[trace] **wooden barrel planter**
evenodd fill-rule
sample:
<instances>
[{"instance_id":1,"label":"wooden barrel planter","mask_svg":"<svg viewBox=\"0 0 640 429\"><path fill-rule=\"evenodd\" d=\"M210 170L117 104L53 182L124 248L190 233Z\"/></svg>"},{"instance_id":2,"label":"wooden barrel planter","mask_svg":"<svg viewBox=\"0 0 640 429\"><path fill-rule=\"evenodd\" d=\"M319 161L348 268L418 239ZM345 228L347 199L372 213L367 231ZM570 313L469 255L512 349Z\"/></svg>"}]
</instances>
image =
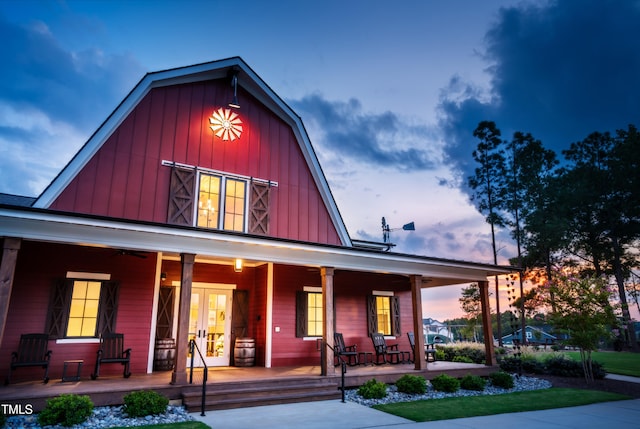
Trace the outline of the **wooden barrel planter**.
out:
<instances>
[{"instance_id":1,"label":"wooden barrel planter","mask_svg":"<svg viewBox=\"0 0 640 429\"><path fill-rule=\"evenodd\" d=\"M175 364L175 339L171 338L167 338L163 339L156 339L155 346L153 367L154 371L168 371L173 369Z\"/></svg>"},{"instance_id":2,"label":"wooden barrel planter","mask_svg":"<svg viewBox=\"0 0 640 429\"><path fill-rule=\"evenodd\" d=\"M255 365L255 339L251 338L236 338L235 344L234 355L234 360L235 366L240 367L247 367Z\"/></svg>"}]
</instances>

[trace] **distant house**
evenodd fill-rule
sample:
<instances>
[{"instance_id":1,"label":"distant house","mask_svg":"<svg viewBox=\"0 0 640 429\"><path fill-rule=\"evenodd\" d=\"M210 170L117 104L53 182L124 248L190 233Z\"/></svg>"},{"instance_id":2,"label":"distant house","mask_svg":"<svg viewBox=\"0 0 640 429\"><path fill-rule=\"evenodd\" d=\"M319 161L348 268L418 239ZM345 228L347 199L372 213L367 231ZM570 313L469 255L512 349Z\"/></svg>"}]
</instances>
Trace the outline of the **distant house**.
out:
<instances>
[{"instance_id":1,"label":"distant house","mask_svg":"<svg viewBox=\"0 0 640 429\"><path fill-rule=\"evenodd\" d=\"M558 339L557 337L548 333L541 329L535 327L527 326L525 328L525 335L526 343L536 345L554 344ZM505 345L513 345L515 339L522 343L522 329L516 330L516 332L502 337L502 343Z\"/></svg>"},{"instance_id":2,"label":"distant house","mask_svg":"<svg viewBox=\"0 0 640 429\"><path fill-rule=\"evenodd\" d=\"M353 240L349 235L301 119L240 57L146 74L38 197L0 196L0 372L8 370L12 351L17 348L22 333L48 333L53 354L50 369L51 378L61 377L64 360L85 360L82 377L89 376L102 333L123 333L126 348L132 348L131 371L135 374L154 372L154 349L172 339L176 343L172 383L185 383L189 341L194 339L209 366L234 366L234 345L238 338L254 339L256 365L265 367L319 365L318 339L332 347L335 332L341 332L348 344L358 344L358 351L374 351L369 336L378 331L409 349L406 331L422 331L421 289L477 282L482 290L484 320L490 320L487 278L512 272L510 267L388 252L388 246ZM329 352L321 363L326 374L334 373L333 356ZM115 367L103 369L105 376L120 371ZM486 365L494 363L491 343ZM425 363L416 359L416 370ZM41 375L33 368L33 380Z\"/></svg>"},{"instance_id":3,"label":"distant house","mask_svg":"<svg viewBox=\"0 0 640 429\"><path fill-rule=\"evenodd\" d=\"M453 335L449 326L437 320L430 318L424 318L423 321L423 330L427 343L442 342L449 342L454 340Z\"/></svg>"}]
</instances>

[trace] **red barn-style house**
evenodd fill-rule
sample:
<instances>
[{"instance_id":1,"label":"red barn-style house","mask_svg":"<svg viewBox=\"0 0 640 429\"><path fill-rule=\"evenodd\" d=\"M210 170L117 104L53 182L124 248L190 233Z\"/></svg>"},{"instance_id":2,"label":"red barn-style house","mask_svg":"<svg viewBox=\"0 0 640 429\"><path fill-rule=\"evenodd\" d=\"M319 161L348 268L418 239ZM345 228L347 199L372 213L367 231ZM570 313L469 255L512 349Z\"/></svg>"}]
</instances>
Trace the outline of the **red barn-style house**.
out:
<instances>
[{"instance_id":1,"label":"red barn-style house","mask_svg":"<svg viewBox=\"0 0 640 429\"><path fill-rule=\"evenodd\" d=\"M84 359L81 378L90 378L102 333L123 333L126 348L131 348L130 371L134 374L152 373L159 344L177 343L171 383L186 383L189 339L194 339L209 366L233 366L237 339L251 339L255 353L253 365L267 367L319 365L318 339L333 347L335 331L342 333L347 344L358 344L359 350L373 351L370 333L379 332L408 350L407 331L422 332L421 289L476 282L481 286L486 327L489 319L487 277L512 272L507 267L388 252L382 246L350 239L300 117L239 57L147 74L36 199L6 194L0 197L0 238L3 246L0 267L0 373L6 374L23 333L47 333L52 354L49 374L52 379L62 377L64 361ZM20 378L42 379L42 368L18 368ZM335 374L333 355L329 350L321 364L324 374ZM122 374L120 365L104 365L99 376ZM491 342L487 341L487 366L496 363ZM415 359L416 370L425 367L424 359ZM421 350L425 340L417 334L416 345Z\"/></svg>"}]
</instances>

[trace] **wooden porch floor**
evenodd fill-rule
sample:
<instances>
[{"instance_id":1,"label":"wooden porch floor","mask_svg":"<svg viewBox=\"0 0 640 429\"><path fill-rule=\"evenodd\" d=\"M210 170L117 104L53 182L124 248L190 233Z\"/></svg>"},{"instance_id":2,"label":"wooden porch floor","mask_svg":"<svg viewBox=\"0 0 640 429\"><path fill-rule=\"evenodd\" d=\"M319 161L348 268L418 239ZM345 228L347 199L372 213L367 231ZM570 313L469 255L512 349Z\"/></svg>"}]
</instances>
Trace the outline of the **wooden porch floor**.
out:
<instances>
[{"instance_id":1,"label":"wooden porch floor","mask_svg":"<svg viewBox=\"0 0 640 429\"><path fill-rule=\"evenodd\" d=\"M193 391L195 387L201 386L203 374L201 369L195 369L193 376L193 384L171 385L171 371L150 374L134 375L127 379L117 376L102 376L96 380L85 379L75 382L63 382L59 379L51 379L47 385L37 381L20 382L0 387L0 403L23 404L31 404L36 411L43 408L47 399L66 393L89 395L96 406L123 404L123 396L132 391L143 390L154 390L181 404L183 391ZM391 364L368 366L348 366L345 376L345 387L356 387L373 378L386 383L393 383L404 374L423 374L428 380L442 373L457 377L461 377L468 374L485 375L495 372L498 368L482 365L440 361L427 364L427 370L416 371L413 364ZM322 377L319 366L269 368L259 367L217 367L209 369L207 385L257 380L280 380L284 378L292 378L305 379ZM340 385L341 371L338 365L334 374L327 377L335 379L336 385Z\"/></svg>"}]
</instances>

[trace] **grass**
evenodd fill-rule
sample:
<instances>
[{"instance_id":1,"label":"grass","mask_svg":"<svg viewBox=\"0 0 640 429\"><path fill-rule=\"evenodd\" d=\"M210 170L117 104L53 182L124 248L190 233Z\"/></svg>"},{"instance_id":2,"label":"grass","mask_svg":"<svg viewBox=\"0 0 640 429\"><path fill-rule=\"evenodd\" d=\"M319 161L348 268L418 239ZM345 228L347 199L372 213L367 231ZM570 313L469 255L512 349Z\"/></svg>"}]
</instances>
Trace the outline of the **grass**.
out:
<instances>
[{"instance_id":1,"label":"grass","mask_svg":"<svg viewBox=\"0 0 640 429\"><path fill-rule=\"evenodd\" d=\"M495 396L486 396L464 397L425 400L373 406L373 408L418 422L422 422L507 413L550 409L592 404L602 402L630 399L628 396L606 392L579 389L552 388L540 390L513 393L501 395L498 401Z\"/></svg>"},{"instance_id":2,"label":"grass","mask_svg":"<svg viewBox=\"0 0 640 429\"><path fill-rule=\"evenodd\" d=\"M592 352L592 360L602 364L608 373L640 377L640 353L622 352ZM566 355L577 361L580 361L580 352L571 352L563 351Z\"/></svg>"},{"instance_id":3,"label":"grass","mask_svg":"<svg viewBox=\"0 0 640 429\"><path fill-rule=\"evenodd\" d=\"M182 422L166 424L148 425L142 426L146 429L212 429L207 425L198 421L189 421L187 422ZM113 429L131 429L128 427L114 427Z\"/></svg>"}]
</instances>

